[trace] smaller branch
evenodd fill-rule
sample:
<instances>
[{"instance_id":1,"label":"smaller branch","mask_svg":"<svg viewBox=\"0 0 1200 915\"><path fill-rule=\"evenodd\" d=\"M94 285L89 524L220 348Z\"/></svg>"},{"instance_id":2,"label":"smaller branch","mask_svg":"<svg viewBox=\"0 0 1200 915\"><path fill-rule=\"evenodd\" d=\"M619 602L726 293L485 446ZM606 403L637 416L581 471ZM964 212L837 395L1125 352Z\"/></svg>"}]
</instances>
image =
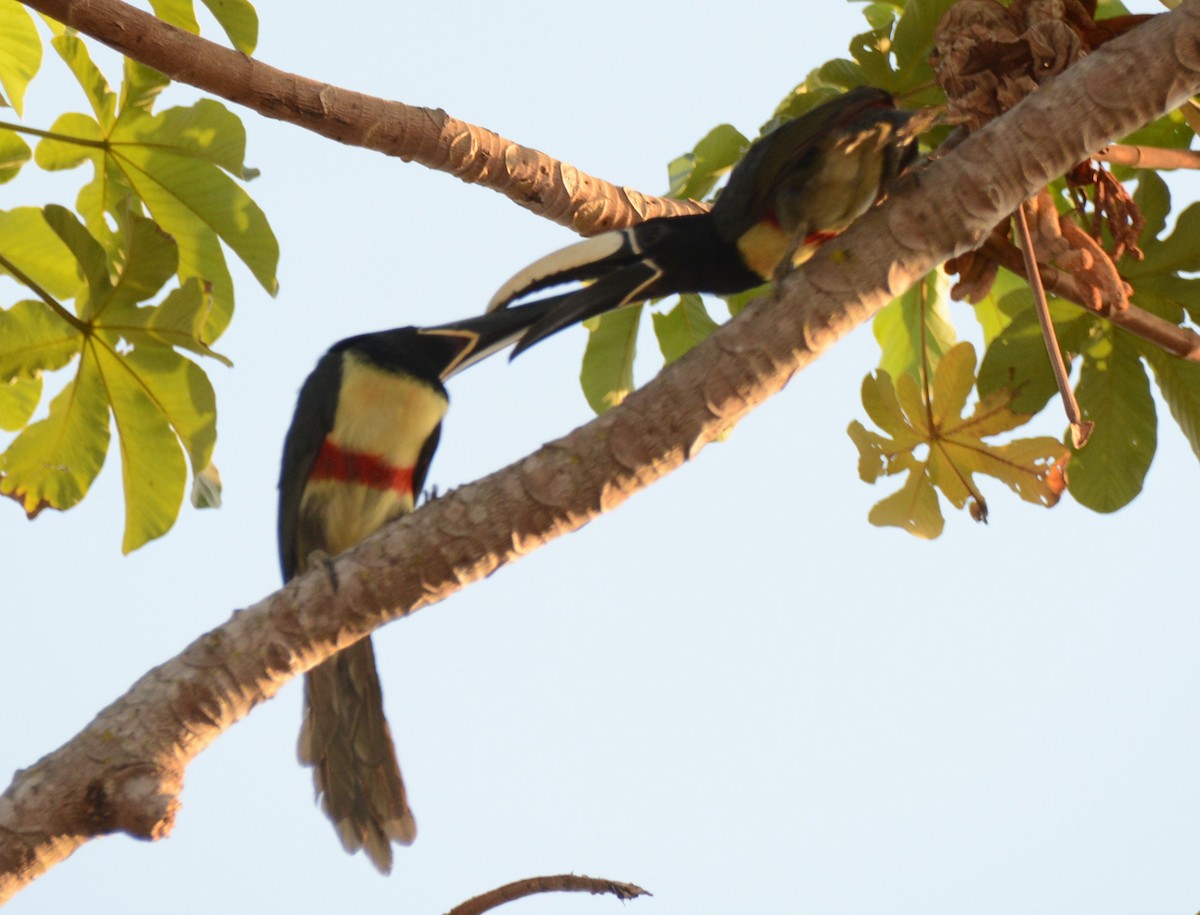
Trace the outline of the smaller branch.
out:
<instances>
[{"instance_id":1,"label":"smaller branch","mask_svg":"<svg viewBox=\"0 0 1200 915\"><path fill-rule=\"evenodd\" d=\"M635 885L570 874L553 876L529 878L511 883L489 891L460 904L446 915L480 915L507 902L539 893L558 892L588 892L594 894L611 894L623 901L653 894Z\"/></svg>"},{"instance_id":2,"label":"smaller branch","mask_svg":"<svg viewBox=\"0 0 1200 915\"><path fill-rule=\"evenodd\" d=\"M1051 265L1038 263L1038 274L1045 289L1057 296L1105 318L1123 330L1140 338L1177 357L1200 363L1200 335L1189 328L1177 326L1132 304L1120 311L1093 304L1093 299L1070 274ZM1022 252L1006 241L991 236L980 250L1010 271L1029 279Z\"/></svg>"},{"instance_id":3,"label":"smaller branch","mask_svg":"<svg viewBox=\"0 0 1200 915\"><path fill-rule=\"evenodd\" d=\"M1142 169L1200 169L1200 152L1191 150L1114 144L1102 148L1092 155L1093 159Z\"/></svg>"},{"instance_id":4,"label":"smaller branch","mask_svg":"<svg viewBox=\"0 0 1200 915\"><path fill-rule=\"evenodd\" d=\"M1090 436L1094 424L1084 420L1070 385L1069 378L1049 312L1045 291L1041 281L1034 247L1026 216L1028 202L1024 202L1015 210L1014 215L1028 279L1034 299L1035 311L1038 318L1046 348L1064 406L1065 412L1072 429L1072 439L1075 449L1082 448Z\"/></svg>"},{"instance_id":5,"label":"smaller branch","mask_svg":"<svg viewBox=\"0 0 1200 915\"><path fill-rule=\"evenodd\" d=\"M409 105L360 93L280 70L167 23L120 0L20 0L26 5L178 81L247 107L264 116L291 123L328 138L424 165L500 192L524 208L585 235L622 228L653 218L703 212L708 206L694 201L651 196L598 179L532 148L522 146L490 130L453 118L445 110Z\"/></svg>"}]
</instances>

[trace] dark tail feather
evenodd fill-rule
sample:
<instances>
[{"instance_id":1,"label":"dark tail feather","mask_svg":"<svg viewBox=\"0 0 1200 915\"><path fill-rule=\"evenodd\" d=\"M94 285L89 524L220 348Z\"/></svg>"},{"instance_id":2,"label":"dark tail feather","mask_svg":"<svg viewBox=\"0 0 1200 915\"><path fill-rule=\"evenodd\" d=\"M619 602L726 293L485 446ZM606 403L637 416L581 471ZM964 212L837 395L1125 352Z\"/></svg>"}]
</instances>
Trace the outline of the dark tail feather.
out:
<instances>
[{"instance_id":1,"label":"dark tail feather","mask_svg":"<svg viewBox=\"0 0 1200 915\"><path fill-rule=\"evenodd\" d=\"M417 828L408 804L391 735L382 708L382 696L370 638L356 643L310 671L305 678L305 710L299 745L300 762L313 767L316 791L346 850L352 853L364 848L375 867L386 875L392 867L391 843L412 844Z\"/></svg>"}]
</instances>

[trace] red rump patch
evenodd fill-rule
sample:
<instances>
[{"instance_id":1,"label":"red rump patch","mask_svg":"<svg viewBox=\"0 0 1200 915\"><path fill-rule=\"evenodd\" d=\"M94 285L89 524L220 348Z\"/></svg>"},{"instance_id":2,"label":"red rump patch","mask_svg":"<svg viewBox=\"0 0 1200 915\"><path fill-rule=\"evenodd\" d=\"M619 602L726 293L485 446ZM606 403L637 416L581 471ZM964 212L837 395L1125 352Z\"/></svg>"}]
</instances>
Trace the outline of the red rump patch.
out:
<instances>
[{"instance_id":1,"label":"red rump patch","mask_svg":"<svg viewBox=\"0 0 1200 915\"><path fill-rule=\"evenodd\" d=\"M806 243L818 246L822 245L833 238L837 237L838 232L826 231L811 233L804 239Z\"/></svg>"},{"instance_id":2,"label":"red rump patch","mask_svg":"<svg viewBox=\"0 0 1200 915\"><path fill-rule=\"evenodd\" d=\"M309 474L309 481L330 480L361 485L380 490L392 490L405 495L411 495L413 487L413 467L397 467L389 464L377 455L343 449L326 438Z\"/></svg>"}]
</instances>

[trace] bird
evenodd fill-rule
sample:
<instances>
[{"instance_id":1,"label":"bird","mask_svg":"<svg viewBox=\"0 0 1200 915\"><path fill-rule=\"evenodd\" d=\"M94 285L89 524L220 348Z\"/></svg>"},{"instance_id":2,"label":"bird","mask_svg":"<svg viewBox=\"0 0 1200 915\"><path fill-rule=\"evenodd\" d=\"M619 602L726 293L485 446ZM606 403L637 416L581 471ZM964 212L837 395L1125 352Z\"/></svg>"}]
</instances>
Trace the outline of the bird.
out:
<instances>
[{"instance_id":1,"label":"bird","mask_svg":"<svg viewBox=\"0 0 1200 915\"><path fill-rule=\"evenodd\" d=\"M626 229L606 232L556 251L521 270L501 286L487 306L488 314L504 310L527 295L572 281L593 281L587 286L543 299L548 312L524 332L514 349L513 358L547 336L583 320L627 305L680 292L738 293L777 279L809 258L823 242L840 233L878 200L888 185L916 157L916 136L904 128L914 112L896 108L893 97L883 90L863 85L821 104L756 140L733 170L710 212L655 218Z\"/></svg>"},{"instance_id":2,"label":"bird","mask_svg":"<svg viewBox=\"0 0 1200 915\"><path fill-rule=\"evenodd\" d=\"M349 337L331 346L302 385L284 445L279 485L278 538L283 577L287 581L358 543L390 521L413 510L437 446L448 401L444 381L511 342L545 311L545 305L532 305L429 328L406 327ZM382 703L382 693L371 641L367 636L310 670L305 678L303 723L298 747L301 763L313 767L316 791L347 852L363 850L381 873L391 873L392 843L411 844L417 832Z\"/></svg>"}]
</instances>

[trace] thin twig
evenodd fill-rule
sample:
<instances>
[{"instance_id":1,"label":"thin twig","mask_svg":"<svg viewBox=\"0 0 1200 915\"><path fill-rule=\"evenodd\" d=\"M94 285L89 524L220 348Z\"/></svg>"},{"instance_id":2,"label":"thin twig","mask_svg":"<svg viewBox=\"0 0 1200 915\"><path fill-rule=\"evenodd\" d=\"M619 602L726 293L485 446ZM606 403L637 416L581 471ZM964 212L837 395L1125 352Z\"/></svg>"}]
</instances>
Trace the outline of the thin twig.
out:
<instances>
[{"instance_id":1,"label":"thin twig","mask_svg":"<svg viewBox=\"0 0 1200 915\"><path fill-rule=\"evenodd\" d=\"M704 212L708 205L648 195L601 180L537 150L516 143L488 129L455 118L442 110L389 101L281 70L176 27L120 0L21 0L29 7L104 43L175 80L248 107L262 115L284 121L345 144L359 146L429 167L499 192L534 213L586 235L632 225L654 217Z\"/></svg>"},{"instance_id":2,"label":"thin twig","mask_svg":"<svg viewBox=\"0 0 1200 915\"><path fill-rule=\"evenodd\" d=\"M1091 158L1116 164L1146 169L1200 169L1200 152L1191 150L1115 144L1101 148Z\"/></svg>"},{"instance_id":3,"label":"thin twig","mask_svg":"<svg viewBox=\"0 0 1200 915\"><path fill-rule=\"evenodd\" d=\"M539 893L556 892L588 892L594 894L611 894L624 901L642 896L652 896L649 892L635 885L571 874L553 876L529 878L499 887L464 902L452 909L447 915L480 915L507 902Z\"/></svg>"},{"instance_id":4,"label":"thin twig","mask_svg":"<svg viewBox=\"0 0 1200 915\"><path fill-rule=\"evenodd\" d=\"M1094 424L1083 419L1077 402L1072 391L1067 371L1052 323L1026 216L1027 201L1021 204L1014 212L1018 235L1025 262L1027 277L1033 294L1035 307L1047 351L1063 403L1065 412L1072 429L1072 438L1075 449L1080 449L1086 444Z\"/></svg>"},{"instance_id":5,"label":"thin twig","mask_svg":"<svg viewBox=\"0 0 1200 915\"><path fill-rule=\"evenodd\" d=\"M1047 264L1038 264L1038 274L1045 288L1060 298L1108 319L1112 324L1152 344L1167 353L1194 362L1200 362L1200 336L1190 328L1178 326L1131 304L1122 311L1115 311L1106 307L1096 308L1093 298L1085 293L1079 283L1070 273ZM1007 269L1028 279L1028 271L1022 253L1008 242L992 237L987 240L980 250Z\"/></svg>"}]
</instances>

